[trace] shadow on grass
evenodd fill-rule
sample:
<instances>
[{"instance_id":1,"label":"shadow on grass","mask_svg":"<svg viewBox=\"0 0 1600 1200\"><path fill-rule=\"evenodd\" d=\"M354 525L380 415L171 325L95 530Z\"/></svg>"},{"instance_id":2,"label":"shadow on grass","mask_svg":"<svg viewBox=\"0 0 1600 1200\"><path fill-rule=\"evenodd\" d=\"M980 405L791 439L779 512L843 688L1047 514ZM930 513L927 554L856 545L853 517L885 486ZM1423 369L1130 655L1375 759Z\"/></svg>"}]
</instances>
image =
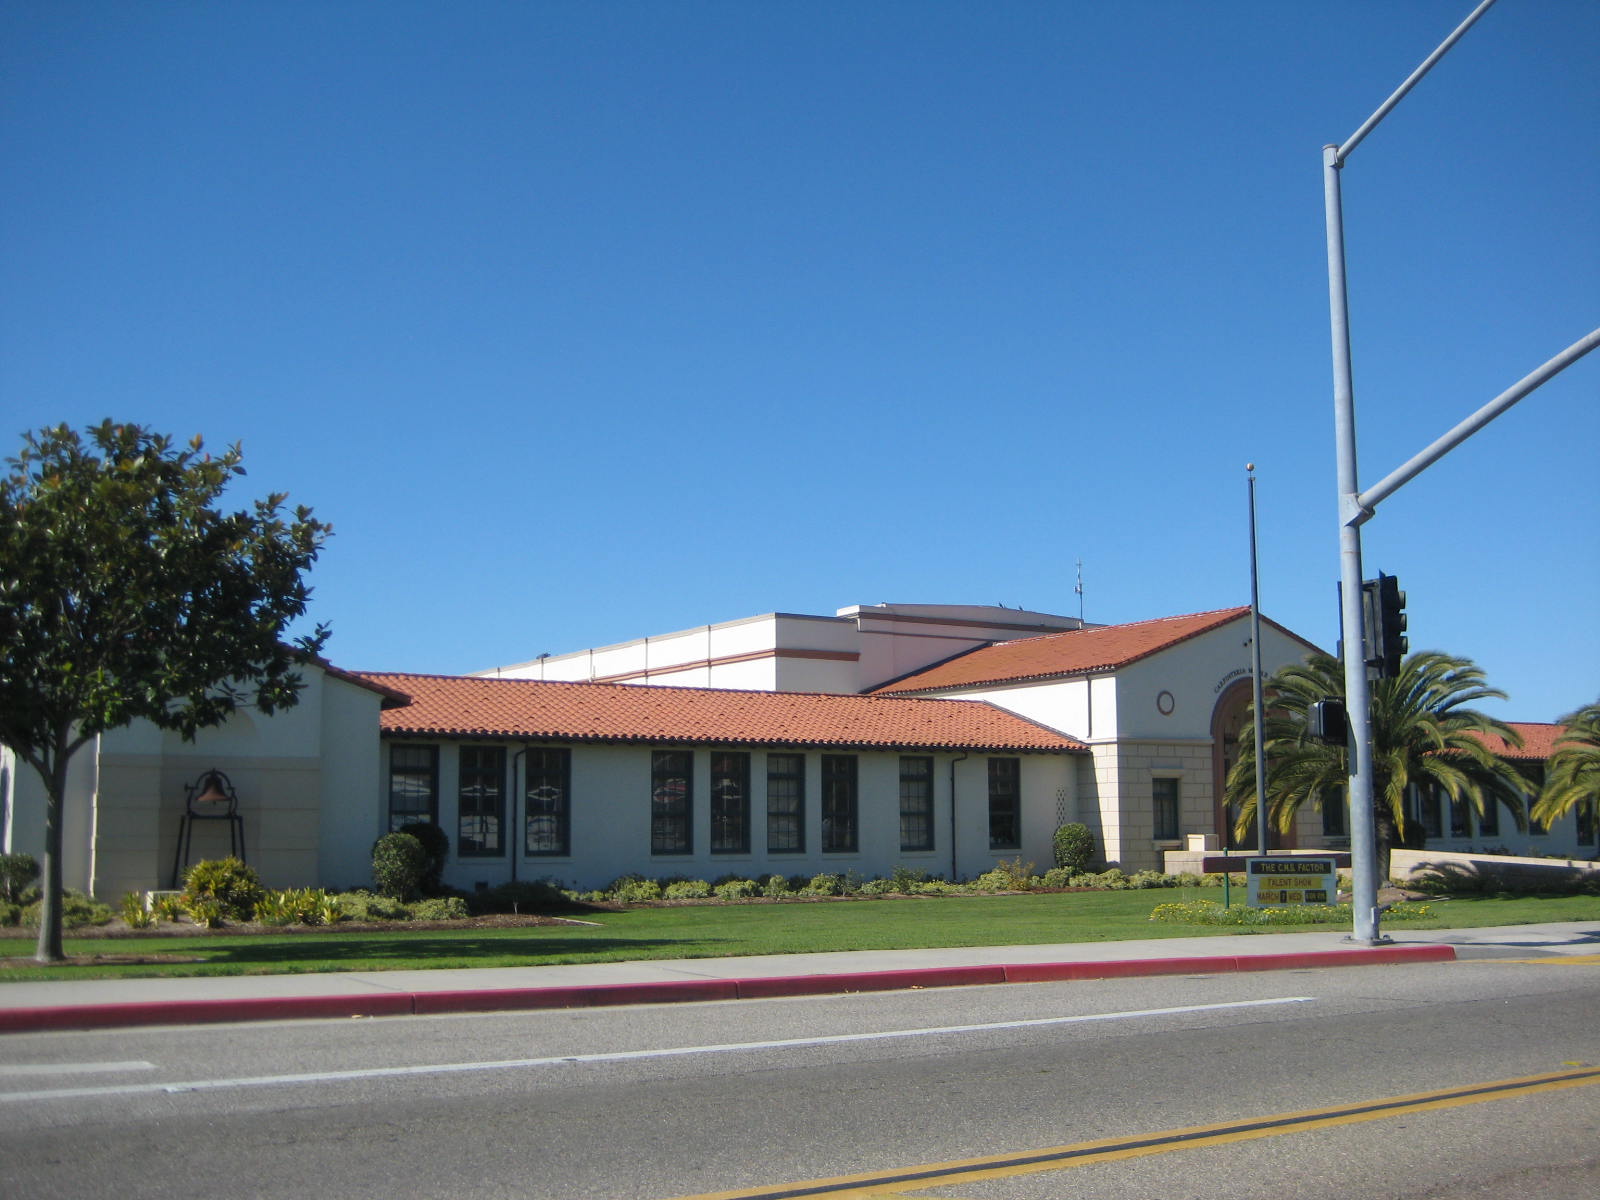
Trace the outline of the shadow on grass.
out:
<instances>
[{"instance_id":1,"label":"shadow on grass","mask_svg":"<svg viewBox=\"0 0 1600 1200\"><path fill-rule=\"evenodd\" d=\"M547 938L395 935L329 939L316 942L242 939L226 946L208 945L198 938L181 948L211 964L247 967L298 964L308 970L340 970L348 963L383 962L398 967L425 967L442 962L488 961L511 966L506 960L519 960L533 966L550 959L685 956L696 951L715 952L716 939L638 939L590 938L557 942Z\"/></svg>"}]
</instances>

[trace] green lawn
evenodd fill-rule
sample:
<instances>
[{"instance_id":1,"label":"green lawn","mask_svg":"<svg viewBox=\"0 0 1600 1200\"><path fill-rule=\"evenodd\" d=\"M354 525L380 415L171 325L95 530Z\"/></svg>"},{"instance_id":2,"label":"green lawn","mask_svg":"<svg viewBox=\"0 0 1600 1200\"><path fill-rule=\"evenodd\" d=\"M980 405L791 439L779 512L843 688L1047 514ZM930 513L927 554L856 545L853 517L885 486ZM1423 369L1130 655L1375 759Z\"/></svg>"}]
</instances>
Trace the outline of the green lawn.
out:
<instances>
[{"instance_id":1,"label":"green lawn","mask_svg":"<svg viewBox=\"0 0 1600 1200\"><path fill-rule=\"evenodd\" d=\"M68 937L65 950L71 955L174 955L195 960L175 963L102 963L54 967L19 966L0 970L0 981L509 966L878 949L1110 941L1145 938L1181 938L1247 932L1263 936L1309 928L1337 931L1338 926L1283 926L1250 930L1150 922L1154 905L1196 898L1221 900L1220 890L1212 888L1091 892L960 898L882 899L847 902L692 906L636 909L586 915L597 924L520 928L380 932L319 928L269 934L120 938ZM1541 898L1468 898L1430 902L1434 917L1393 926L1395 930L1472 927L1600 919L1600 896ZM30 957L34 940L27 936L0 938L0 957Z\"/></svg>"}]
</instances>

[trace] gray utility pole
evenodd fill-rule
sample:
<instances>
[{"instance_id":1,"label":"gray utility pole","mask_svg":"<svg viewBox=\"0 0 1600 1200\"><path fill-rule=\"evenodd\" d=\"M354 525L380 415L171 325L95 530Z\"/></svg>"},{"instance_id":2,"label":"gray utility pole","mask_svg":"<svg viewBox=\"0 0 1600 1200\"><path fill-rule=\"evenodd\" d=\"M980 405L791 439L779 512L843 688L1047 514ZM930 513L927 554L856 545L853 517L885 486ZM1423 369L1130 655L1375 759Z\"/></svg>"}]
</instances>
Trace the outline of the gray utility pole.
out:
<instances>
[{"instance_id":1,"label":"gray utility pole","mask_svg":"<svg viewBox=\"0 0 1600 1200\"><path fill-rule=\"evenodd\" d=\"M1327 145L1323 150L1339 508L1341 612L1344 641L1343 652L1351 766L1349 781L1353 923L1352 942L1379 944L1377 892L1370 698L1365 649L1370 631L1363 626L1361 526L1373 516L1376 504L1553 376L1600 345L1600 330L1595 330L1513 386L1364 493L1358 481L1348 305L1345 265L1340 171L1355 148L1495 1L1484 0L1343 145Z\"/></svg>"},{"instance_id":2,"label":"gray utility pole","mask_svg":"<svg viewBox=\"0 0 1600 1200\"><path fill-rule=\"evenodd\" d=\"M1260 620L1254 463L1248 463L1248 483L1251 578L1251 639L1254 754L1255 763L1257 846L1259 855L1266 856L1269 848L1268 813L1266 799L1266 773L1263 733L1264 714Z\"/></svg>"}]
</instances>

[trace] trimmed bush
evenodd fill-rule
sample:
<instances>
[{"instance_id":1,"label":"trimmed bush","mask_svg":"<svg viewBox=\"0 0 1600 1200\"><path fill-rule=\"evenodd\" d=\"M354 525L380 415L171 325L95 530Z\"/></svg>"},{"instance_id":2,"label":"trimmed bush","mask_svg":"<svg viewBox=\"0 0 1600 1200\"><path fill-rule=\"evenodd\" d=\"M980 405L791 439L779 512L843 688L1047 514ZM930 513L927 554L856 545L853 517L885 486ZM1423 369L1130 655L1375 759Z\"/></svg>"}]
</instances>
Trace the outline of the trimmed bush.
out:
<instances>
[{"instance_id":1,"label":"trimmed bush","mask_svg":"<svg viewBox=\"0 0 1600 1200\"><path fill-rule=\"evenodd\" d=\"M21 905L33 898L26 895L40 875L40 866L32 854L20 853L0 854L0 899L16 905Z\"/></svg>"},{"instance_id":2,"label":"trimmed bush","mask_svg":"<svg viewBox=\"0 0 1600 1200\"><path fill-rule=\"evenodd\" d=\"M336 901L341 914L348 920L362 922L405 920L409 915L404 904L393 898L362 890L338 894Z\"/></svg>"},{"instance_id":3,"label":"trimmed bush","mask_svg":"<svg viewBox=\"0 0 1600 1200\"><path fill-rule=\"evenodd\" d=\"M298 923L311 926L327 923L326 914L328 894L318 889L303 888L267 892L256 905L256 920L264 925L284 926Z\"/></svg>"},{"instance_id":4,"label":"trimmed bush","mask_svg":"<svg viewBox=\"0 0 1600 1200\"><path fill-rule=\"evenodd\" d=\"M704 899L711 897L713 893L712 885L704 880L676 880L667 884L662 893L663 898L669 900Z\"/></svg>"},{"instance_id":5,"label":"trimmed bush","mask_svg":"<svg viewBox=\"0 0 1600 1200\"><path fill-rule=\"evenodd\" d=\"M416 838L421 844L426 856L427 866L417 888L424 894L430 896L438 895L442 888L442 874L449 854L449 838L442 828L431 822L416 821L404 824L396 832L408 834Z\"/></svg>"},{"instance_id":6,"label":"trimmed bush","mask_svg":"<svg viewBox=\"0 0 1600 1200\"><path fill-rule=\"evenodd\" d=\"M465 900L458 896L428 898L413 902L407 906L410 917L415 920L444 921L467 919L470 915Z\"/></svg>"},{"instance_id":7,"label":"trimmed bush","mask_svg":"<svg viewBox=\"0 0 1600 1200\"><path fill-rule=\"evenodd\" d=\"M537 913L568 907L571 901L558 882L548 879L510 881L468 896L465 901L471 910L481 913Z\"/></svg>"},{"instance_id":8,"label":"trimmed bush","mask_svg":"<svg viewBox=\"0 0 1600 1200\"><path fill-rule=\"evenodd\" d=\"M1150 916L1151 921L1203 925L1260 926L1318 924L1348 924L1352 919L1350 904L1292 906L1277 908L1253 908L1243 905L1223 906L1213 901L1195 901L1157 905ZM1385 913L1385 920L1424 920L1435 916L1428 904L1397 904Z\"/></svg>"},{"instance_id":9,"label":"trimmed bush","mask_svg":"<svg viewBox=\"0 0 1600 1200\"><path fill-rule=\"evenodd\" d=\"M1058 826L1053 839L1053 852L1056 866L1074 873L1085 873L1095 857L1094 837L1087 826L1081 823L1069 823Z\"/></svg>"},{"instance_id":10,"label":"trimmed bush","mask_svg":"<svg viewBox=\"0 0 1600 1200\"><path fill-rule=\"evenodd\" d=\"M661 886L657 881L644 879L637 876L624 876L615 881L607 891L614 900L621 903L640 903L660 900L663 894Z\"/></svg>"},{"instance_id":11,"label":"trimmed bush","mask_svg":"<svg viewBox=\"0 0 1600 1200\"><path fill-rule=\"evenodd\" d=\"M715 886L714 891L717 898L725 901L745 899L756 896L760 890L759 885L754 881L747 879L733 879Z\"/></svg>"},{"instance_id":12,"label":"trimmed bush","mask_svg":"<svg viewBox=\"0 0 1600 1200\"><path fill-rule=\"evenodd\" d=\"M378 839L373 851L373 875L375 886L380 894L403 902L416 898L428 871L428 855L420 840L412 834L395 831Z\"/></svg>"},{"instance_id":13,"label":"trimmed bush","mask_svg":"<svg viewBox=\"0 0 1600 1200\"><path fill-rule=\"evenodd\" d=\"M64 889L61 902L63 928L76 928L94 925L104 925L113 919L114 913L110 907L75 889ZM26 927L37 928L40 922L42 899L37 899L21 908L20 923Z\"/></svg>"},{"instance_id":14,"label":"trimmed bush","mask_svg":"<svg viewBox=\"0 0 1600 1200\"><path fill-rule=\"evenodd\" d=\"M215 860L204 860L195 864L187 871L182 899L185 908L193 915L195 903L199 901L216 901L221 919L248 921L253 917L256 904L265 895L257 872L236 857Z\"/></svg>"},{"instance_id":15,"label":"trimmed bush","mask_svg":"<svg viewBox=\"0 0 1600 1200\"><path fill-rule=\"evenodd\" d=\"M1035 866L1031 863L1025 863L1019 856L1012 860L1001 860L990 870L980 875L974 885L981 890L1012 891L1026 891L1034 889L1037 882L1033 872Z\"/></svg>"}]
</instances>

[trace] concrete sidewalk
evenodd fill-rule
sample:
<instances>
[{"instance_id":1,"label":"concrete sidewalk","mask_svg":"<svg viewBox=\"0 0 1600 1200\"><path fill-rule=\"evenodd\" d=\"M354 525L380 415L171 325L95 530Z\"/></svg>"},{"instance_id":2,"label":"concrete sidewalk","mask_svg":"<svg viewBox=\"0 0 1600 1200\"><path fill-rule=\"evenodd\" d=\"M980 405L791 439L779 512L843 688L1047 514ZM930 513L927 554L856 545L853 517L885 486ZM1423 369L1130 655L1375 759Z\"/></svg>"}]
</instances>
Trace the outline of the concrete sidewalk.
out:
<instances>
[{"instance_id":1,"label":"concrete sidewalk","mask_svg":"<svg viewBox=\"0 0 1600 1200\"><path fill-rule=\"evenodd\" d=\"M0 984L0 1033L231 1021L428 1014L739 999L988 984L1454 960L1473 957L1600 956L1600 923L1579 922L1459 930L1389 931L1394 943L1370 948L1348 944L1343 931L1218 936L1093 943L859 952L500 968L8 983Z\"/></svg>"}]
</instances>

